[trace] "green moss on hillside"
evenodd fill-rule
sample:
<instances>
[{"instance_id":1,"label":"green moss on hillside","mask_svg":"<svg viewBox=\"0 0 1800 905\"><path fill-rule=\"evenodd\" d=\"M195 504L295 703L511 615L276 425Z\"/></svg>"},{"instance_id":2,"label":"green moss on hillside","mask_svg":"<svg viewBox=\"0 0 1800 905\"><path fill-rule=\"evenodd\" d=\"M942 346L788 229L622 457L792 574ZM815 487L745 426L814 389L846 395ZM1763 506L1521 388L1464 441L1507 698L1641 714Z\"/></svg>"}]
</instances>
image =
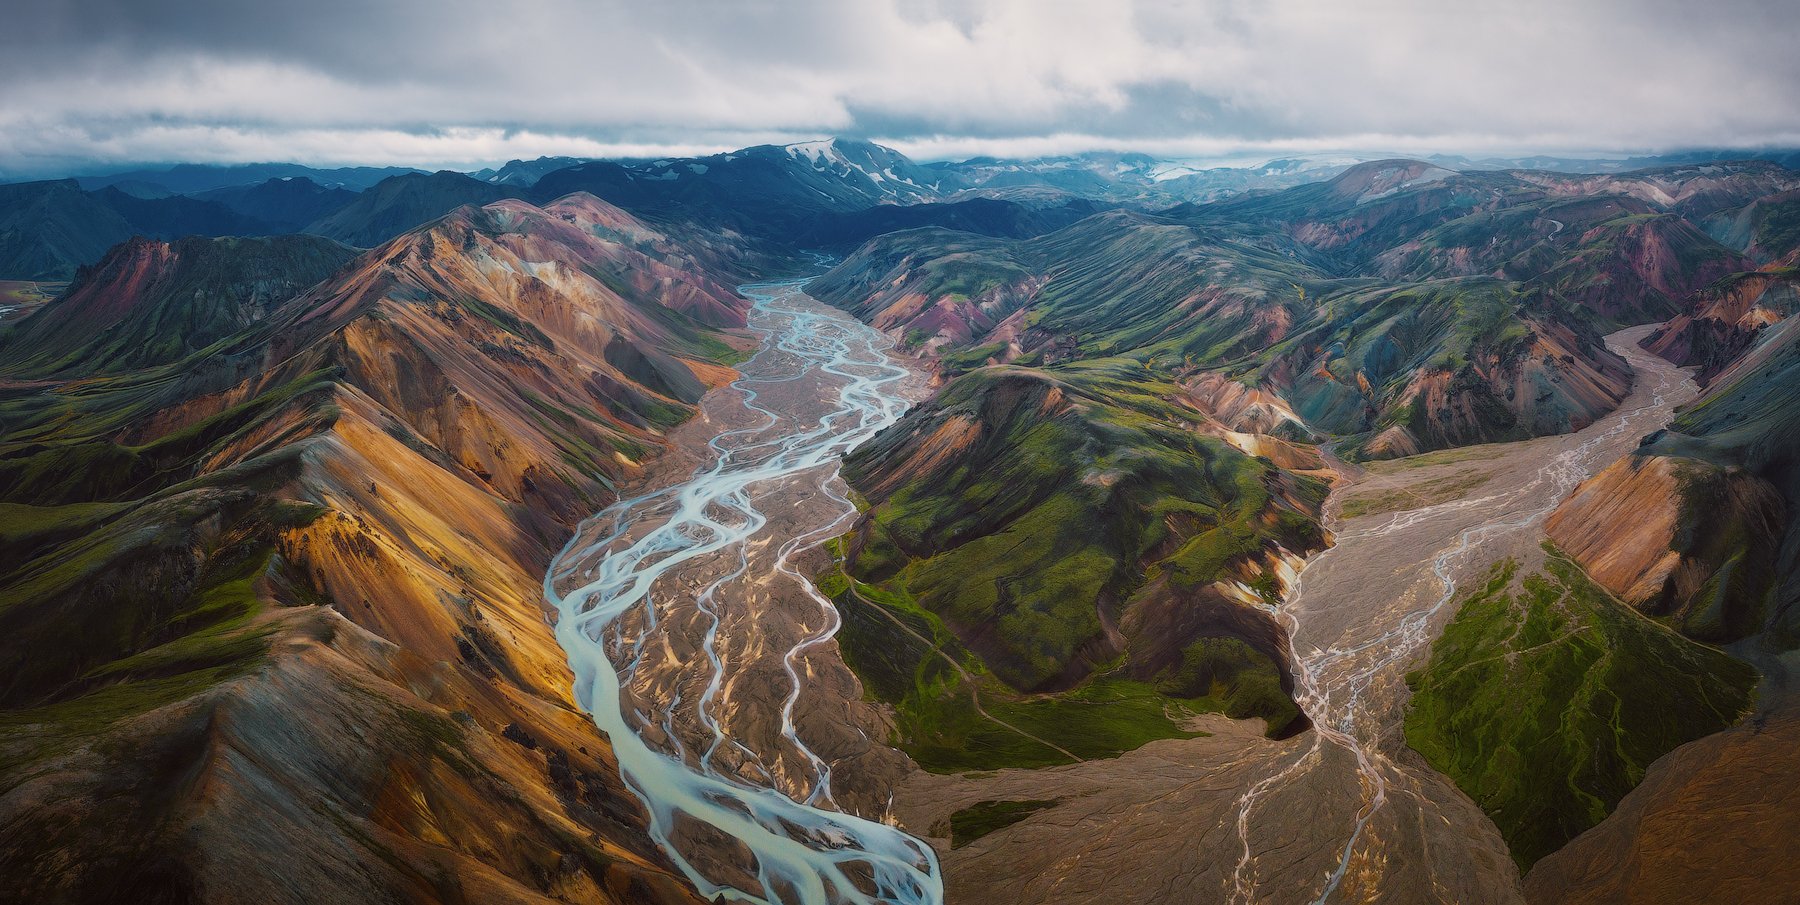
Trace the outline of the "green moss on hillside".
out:
<instances>
[{"instance_id":1,"label":"green moss on hillside","mask_svg":"<svg viewBox=\"0 0 1800 905\"><path fill-rule=\"evenodd\" d=\"M936 405L934 424L979 424L979 444L927 474L910 474L917 436L883 436L848 461L847 473L859 485L896 473L902 486L873 508L853 572L873 583L895 582L972 643L998 678L1019 690L1043 690L1068 680L1082 647L1101 634L1100 608L1131 599L1150 573L1168 570L1185 589L1218 579L1233 564L1276 544L1307 550L1319 543L1316 523L1278 500L1270 488L1281 482L1308 507L1316 504L1324 489L1308 479L1283 479L1270 464L1179 425L1182 413L1164 400L1174 389L1131 361L1105 360L1048 372L987 368L952 382Z\"/></svg>"},{"instance_id":2,"label":"green moss on hillside","mask_svg":"<svg viewBox=\"0 0 1800 905\"><path fill-rule=\"evenodd\" d=\"M1154 686L1112 674L1099 676L1070 691L1056 694L1023 695L996 679L939 619L905 594L854 581L835 569L817 580L822 591L838 590L832 597L845 621L837 639L846 662L857 673L869 695L895 707L896 729L892 742L927 770L941 773L1052 766L1071 762L1070 754L1082 759L1112 757L1155 740L1200 735L1181 728L1181 721L1195 713L1254 709L1252 697L1224 688L1225 696L1182 698L1163 694Z\"/></svg>"},{"instance_id":3,"label":"green moss on hillside","mask_svg":"<svg viewBox=\"0 0 1800 905\"><path fill-rule=\"evenodd\" d=\"M954 812L951 817L952 848L961 848L987 835L1018 823L1035 813L1055 806L1059 802L1055 800L1008 800L1004 801L985 801Z\"/></svg>"},{"instance_id":4,"label":"green moss on hillside","mask_svg":"<svg viewBox=\"0 0 1800 905\"><path fill-rule=\"evenodd\" d=\"M1484 584L1466 596L1458 613L1433 648L1428 666L1407 676L1414 695L1405 720L1406 741L1436 768L1452 778L1495 821L1521 867L1527 867L1604 818L1658 757L1682 744L1729 726L1745 712L1758 677L1753 669L1719 651L1688 640L1613 600L1568 560L1553 553L1544 572L1518 580L1516 563L1497 564Z\"/></svg>"}]
</instances>

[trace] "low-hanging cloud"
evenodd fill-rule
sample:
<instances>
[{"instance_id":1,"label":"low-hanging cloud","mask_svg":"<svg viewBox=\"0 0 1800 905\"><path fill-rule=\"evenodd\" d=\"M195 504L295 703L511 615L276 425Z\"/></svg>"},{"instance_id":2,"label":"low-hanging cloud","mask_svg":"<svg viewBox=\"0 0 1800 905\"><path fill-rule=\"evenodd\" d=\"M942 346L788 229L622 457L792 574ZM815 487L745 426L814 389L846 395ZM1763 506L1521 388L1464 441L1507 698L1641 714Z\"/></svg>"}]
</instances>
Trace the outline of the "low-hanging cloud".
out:
<instances>
[{"instance_id":1,"label":"low-hanging cloud","mask_svg":"<svg viewBox=\"0 0 1800 905\"><path fill-rule=\"evenodd\" d=\"M1053 0L834 0L644 3L580 0L247 3L228 0L62 0L12 14L8 54L0 55L0 171L45 172L77 162L298 160L303 162L474 165L541 154L625 156L689 153L831 132L878 138L925 157L1139 148L1170 156L1213 156L1239 149L1367 148L1456 151L1609 151L1800 144L1800 55L1792 53L1793 11L1789 2L1680 3L1669 0L1479 3L1418 0L1379 2L1057 2Z\"/></svg>"}]
</instances>

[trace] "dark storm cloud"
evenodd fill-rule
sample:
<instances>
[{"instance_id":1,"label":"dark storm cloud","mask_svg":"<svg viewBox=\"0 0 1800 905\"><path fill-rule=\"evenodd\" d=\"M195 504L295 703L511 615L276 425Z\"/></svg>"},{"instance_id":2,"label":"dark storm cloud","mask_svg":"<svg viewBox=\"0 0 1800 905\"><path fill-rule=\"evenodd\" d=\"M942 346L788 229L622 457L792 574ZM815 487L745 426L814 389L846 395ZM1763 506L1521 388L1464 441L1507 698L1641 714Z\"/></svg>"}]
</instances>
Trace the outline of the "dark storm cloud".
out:
<instances>
[{"instance_id":1,"label":"dark storm cloud","mask_svg":"<svg viewBox=\"0 0 1800 905\"><path fill-rule=\"evenodd\" d=\"M23 172L88 160L299 160L317 162L472 164L534 154L657 154L839 132L883 139L920 154L1036 153L1106 147L1209 156L1237 149L1621 150L1800 143L1800 66L1792 2L1555 2L1108 2L873 0L797 2L345 2L282 3L37 0L8 19L9 51L0 57L0 170Z\"/></svg>"}]
</instances>

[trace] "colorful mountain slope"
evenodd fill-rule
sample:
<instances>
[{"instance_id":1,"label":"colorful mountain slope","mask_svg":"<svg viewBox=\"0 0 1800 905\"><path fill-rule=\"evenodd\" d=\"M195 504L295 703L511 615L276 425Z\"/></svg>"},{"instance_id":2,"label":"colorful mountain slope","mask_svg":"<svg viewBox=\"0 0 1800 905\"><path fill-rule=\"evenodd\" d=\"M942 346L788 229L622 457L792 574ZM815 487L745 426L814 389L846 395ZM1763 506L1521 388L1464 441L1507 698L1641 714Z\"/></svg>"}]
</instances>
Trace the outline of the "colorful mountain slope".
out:
<instances>
[{"instance_id":1,"label":"colorful mountain slope","mask_svg":"<svg viewBox=\"0 0 1800 905\"><path fill-rule=\"evenodd\" d=\"M1313 479L1288 475L1182 423L1193 416L1171 401L1178 388L1134 361L1099 360L1048 370L996 366L965 374L847 461L846 476L872 505L849 542L847 571L855 578L902 597L942 622L1004 687L1023 692L1082 692L1121 680L1145 683L1174 699L1211 699L1236 715L1268 718L1271 734L1289 730L1297 712L1287 698L1281 632L1256 603L1277 593L1292 559L1322 544L1314 518L1325 488Z\"/></svg>"},{"instance_id":2,"label":"colorful mountain slope","mask_svg":"<svg viewBox=\"0 0 1800 905\"><path fill-rule=\"evenodd\" d=\"M1623 363L1603 348L1600 316L1554 291L1494 278L1391 282L1332 276L1327 262L1280 236L1194 225L1114 211L1027 242L1008 242L943 231L912 230L874 239L813 285L813 292L934 356L947 376L993 361L1035 364L1123 354L1162 368L1199 390L1194 400L1232 429L1275 429L1225 406L1251 391L1266 396L1291 436L1364 435L1354 448L1368 455L1392 455L1467 443L1557 433L1581 427L1615 406L1630 386Z\"/></svg>"},{"instance_id":3,"label":"colorful mountain slope","mask_svg":"<svg viewBox=\"0 0 1800 905\"><path fill-rule=\"evenodd\" d=\"M1497 564L1485 584L1468 595L1432 650L1430 662L1406 678L1413 692L1405 720L1406 743L1453 780L1493 818L1521 867L1526 868L1603 819L1638 782L1655 759L1685 743L1728 727L1747 711L1758 676L1751 667L1717 650L1693 642L1628 610L1587 579L1571 561L1552 555L1542 573L1519 577L1516 563Z\"/></svg>"},{"instance_id":4,"label":"colorful mountain slope","mask_svg":"<svg viewBox=\"0 0 1800 905\"><path fill-rule=\"evenodd\" d=\"M283 236L251 239L190 237L172 243L136 237L112 249L100 263L83 269L63 297L0 333L0 374L37 376L109 373L178 361L260 321L281 303L324 279L351 259L356 251L331 240L313 236Z\"/></svg>"},{"instance_id":5,"label":"colorful mountain slope","mask_svg":"<svg viewBox=\"0 0 1800 905\"><path fill-rule=\"evenodd\" d=\"M1800 499L1800 475L1793 438L1800 435L1800 409L1793 398L1800 381L1800 321L1789 319L1769 331L1734 365L1717 376L1703 399L1682 412L1667 430L1650 436L1635 454L1620 460L1579 488L1546 525L1552 537L1626 602L1670 621L1687 634L1716 642L1765 633L1781 648L1800 640L1800 535L1793 528Z\"/></svg>"},{"instance_id":6,"label":"colorful mountain slope","mask_svg":"<svg viewBox=\"0 0 1800 905\"><path fill-rule=\"evenodd\" d=\"M650 845L603 740L570 698L570 678L542 610L540 575L573 524L607 499L609 478L634 467L707 386L729 378L729 346L677 308L741 313L743 304L659 234L593 198L571 198L542 210L515 201L461 211L363 255L203 355L107 377L10 385L0 397L5 570L0 576L0 646L15 669L0 688L0 756L9 779L0 790L0 866L18 892L63 901L218 901L415 900L689 902L693 895ZM619 260L654 270L645 288L601 278ZM141 285L159 285L181 259L151 255Z\"/></svg>"}]
</instances>

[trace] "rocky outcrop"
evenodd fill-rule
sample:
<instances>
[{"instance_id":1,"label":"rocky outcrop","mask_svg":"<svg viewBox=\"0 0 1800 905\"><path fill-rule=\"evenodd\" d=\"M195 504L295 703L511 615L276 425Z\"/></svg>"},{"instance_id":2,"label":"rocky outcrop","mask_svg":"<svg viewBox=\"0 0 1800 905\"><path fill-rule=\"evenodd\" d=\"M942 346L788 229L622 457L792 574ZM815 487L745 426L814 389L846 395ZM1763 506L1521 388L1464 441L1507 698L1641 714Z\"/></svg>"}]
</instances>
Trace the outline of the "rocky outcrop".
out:
<instances>
[{"instance_id":1,"label":"rocky outcrop","mask_svg":"<svg viewBox=\"0 0 1800 905\"><path fill-rule=\"evenodd\" d=\"M1776 488L1750 473L1684 457L1644 455L1623 458L1580 486L1546 521L1546 530L1596 581L1627 603L1651 615L1667 618L1686 635L1711 642L1728 642L1761 631L1771 612L1767 599L1776 580L1779 543L1787 524L1786 505Z\"/></svg>"},{"instance_id":2,"label":"rocky outcrop","mask_svg":"<svg viewBox=\"0 0 1800 905\"><path fill-rule=\"evenodd\" d=\"M1697 378L1704 386L1739 359L1754 344L1763 330L1800 310L1800 278L1790 271L1743 272L1720 280L1696 297L1686 310L1658 328L1644 341L1647 349L1676 364L1698 368Z\"/></svg>"},{"instance_id":3,"label":"rocky outcrop","mask_svg":"<svg viewBox=\"0 0 1800 905\"><path fill-rule=\"evenodd\" d=\"M1635 454L1614 464L1582 486L1548 519L1547 530L1607 587L1648 613L1670 619L1684 634L1719 643L1765 633L1784 645L1794 636L1793 503L1800 495L1793 467L1794 394L1793 375L1800 362L1797 325L1790 320L1770 329L1764 339L1714 380L1707 394L1680 414L1667 429L1647 437Z\"/></svg>"}]
</instances>

